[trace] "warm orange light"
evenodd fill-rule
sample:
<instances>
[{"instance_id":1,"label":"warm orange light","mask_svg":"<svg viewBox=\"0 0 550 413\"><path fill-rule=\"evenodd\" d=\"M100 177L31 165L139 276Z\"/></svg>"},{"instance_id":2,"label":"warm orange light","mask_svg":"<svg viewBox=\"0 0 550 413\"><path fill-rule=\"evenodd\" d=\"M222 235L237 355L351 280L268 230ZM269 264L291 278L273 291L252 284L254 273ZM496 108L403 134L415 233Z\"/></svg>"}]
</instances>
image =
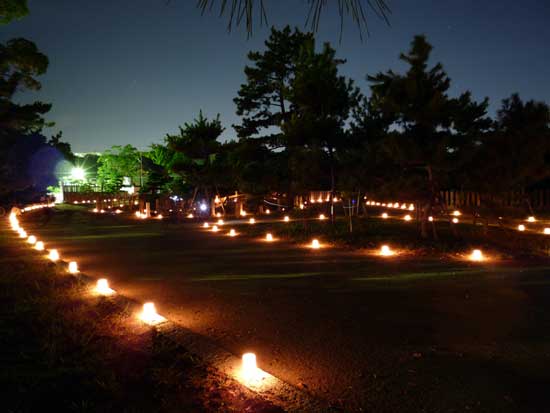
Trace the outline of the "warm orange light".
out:
<instances>
[{"instance_id":1,"label":"warm orange light","mask_svg":"<svg viewBox=\"0 0 550 413\"><path fill-rule=\"evenodd\" d=\"M387 213L383 213L382 216L383 219L387 219L388 218L388 214Z\"/></svg>"},{"instance_id":2,"label":"warm orange light","mask_svg":"<svg viewBox=\"0 0 550 413\"><path fill-rule=\"evenodd\" d=\"M410 215L405 215L404 220L407 221L411 221L412 219Z\"/></svg>"},{"instance_id":3,"label":"warm orange light","mask_svg":"<svg viewBox=\"0 0 550 413\"><path fill-rule=\"evenodd\" d=\"M233 229L230 230L228 235L232 237L235 237L237 234L235 230Z\"/></svg>"},{"instance_id":4,"label":"warm orange light","mask_svg":"<svg viewBox=\"0 0 550 413\"><path fill-rule=\"evenodd\" d=\"M395 252L391 250L391 248L387 245L383 245L380 250L380 255L383 256L391 256L395 254Z\"/></svg>"},{"instance_id":5,"label":"warm orange light","mask_svg":"<svg viewBox=\"0 0 550 413\"><path fill-rule=\"evenodd\" d=\"M242 217L246 217L247 216L247 212L243 210L242 211L241 209L240 214Z\"/></svg>"},{"instance_id":6,"label":"warm orange light","mask_svg":"<svg viewBox=\"0 0 550 413\"><path fill-rule=\"evenodd\" d=\"M141 215L140 211L136 211L135 213L136 217L140 218L141 216Z\"/></svg>"},{"instance_id":7,"label":"warm orange light","mask_svg":"<svg viewBox=\"0 0 550 413\"><path fill-rule=\"evenodd\" d=\"M158 314L154 303L148 302L143 305L143 309L139 316L142 321L149 325L156 325L166 321L166 318Z\"/></svg>"},{"instance_id":8,"label":"warm orange light","mask_svg":"<svg viewBox=\"0 0 550 413\"><path fill-rule=\"evenodd\" d=\"M218 226L216 225L215 224L212 228L212 232L218 232L219 230Z\"/></svg>"},{"instance_id":9,"label":"warm orange light","mask_svg":"<svg viewBox=\"0 0 550 413\"><path fill-rule=\"evenodd\" d=\"M49 253L48 257L51 261L55 262L58 261L60 257L58 251L55 249L53 249L49 251Z\"/></svg>"},{"instance_id":10,"label":"warm orange light","mask_svg":"<svg viewBox=\"0 0 550 413\"><path fill-rule=\"evenodd\" d=\"M546 235L550 235L550 228L546 227L548 228L544 228L543 233Z\"/></svg>"},{"instance_id":11,"label":"warm orange light","mask_svg":"<svg viewBox=\"0 0 550 413\"><path fill-rule=\"evenodd\" d=\"M98 213L99 212L98 208L94 208L92 211L95 213Z\"/></svg>"},{"instance_id":12,"label":"warm orange light","mask_svg":"<svg viewBox=\"0 0 550 413\"><path fill-rule=\"evenodd\" d=\"M74 261L70 261L68 267L68 272L72 274L75 274L79 272L77 263Z\"/></svg>"},{"instance_id":13,"label":"warm orange light","mask_svg":"<svg viewBox=\"0 0 550 413\"><path fill-rule=\"evenodd\" d=\"M35 249L39 251L43 251L44 249L44 243L41 241L37 241L35 245Z\"/></svg>"},{"instance_id":14,"label":"warm orange light","mask_svg":"<svg viewBox=\"0 0 550 413\"><path fill-rule=\"evenodd\" d=\"M163 218L163 215L162 214L158 214L156 218L160 220L164 219Z\"/></svg>"},{"instance_id":15,"label":"warm orange light","mask_svg":"<svg viewBox=\"0 0 550 413\"><path fill-rule=\"evenodd\" d=\"M406 205L404 204L402 204L401 209L403 210L407 209Z\"/></svg>"},{"instance_id":16,"label":"warm orange light","mask_svg":"<svg viewBox=\"0 0 550 413\"><path fill-rule=\"evenodd\" d=\"M242 357L242 374L244 378L249 380L254 379L258 372L257 364L256 359L256 355L253 353L245 353Z\"/></svg>"},{"instance_id":17,"label":"warm orange light","mask_svg":"<svg viewBox=\"0 0 550 413\"><path fill-rule=\"evenodd\" d=\"M274 240L272 235L271 233L267 233L265 239L266 241L270 242Z\"/></svg>"},{"instance_id":18,"label":"warm orange light","mask_svg":"<svg viewBox=\"0 0 550 413\"><path fill-rule=\"evenodd\" d=\"M320 247L320 243L317 239L313 239L310 245L311 248L314 249L319 249Z\"/></svg>"},{"instance_id":19,"label":"warm orange light","mask_svg":"<svg viewBox=\"0 0 550 413\"><path fill-rule=\"evenodd\" d=\"M521 224L519 225L518 225L517 229L522 232L525 231L526 227L522 224Z\"/></svg>"},{"instance_id":20,"label":"warm orange light","mask_svg":"<svg viewBox=\"0 0 550 413\"><path fill-rule=\"evenodd\" d=\"M224 223L223 219L219 219L217 222L218 225L224 225Z\"/></svg>"},{"instance_id":21,"label":"warm orange light","mask_svg":"<svg viewBox=\"0 0 550 413\"><path fill-rule=\"evenodd\" d=\"M21 228L20 227L19 233L19 237L24 239L27 238L27 234L26 231Z\"/></svg>"},{"instance_id":22,"label":"warm orange light","mask_svg":"<svg viewBox=\"0 0 550 413\"><path fill-rule=\"evenodd\" d=\"M208 222L204 222L203 227L204 228L209 228L209 223Z\"/></svg>"},{"instance_id":23,"label":"warm orange light","mask_svg":"<svg viewBox=\"0 0 550 413\"><path fill-rule=\"evenodd\" d=\"M268 209L266 209L265 212L266 214L270 214L270 210Z\"/></svg>"},{"instance_id":24,"label":"warm orange light","mask_svg":"<svg viewBox=\"0 0 550 413\"><path fill-rule=\"evenodd\" d=\"M428 219L430 222L433 222L434 218L433 220L433 216L429 216Z\"/></svg>"},{"instance_id":25,"label":"warm orange light","mask_svg":"<svg viewBox=\"0 0 550 413\"><path fill-rule=\"evenodd\" d=\"M319 220L325 220L326 218L324 214L320 214L319 216Z\"/></svg>"},{"instance_id":26,"label":"warm orange light","mask_svg":"<svg viewBox=\"0 0 550 413\"><path fill-rule=\"evenodd\" d=\"M28 243L32 245L36 243L37 242L37 238L33 235L30 235L27 240Z\"/></svg>"},{"instance_id":27,"label":"warm orange light","mask_svg":"<svg viewBox=\"0 0 550 413\"><path fill-rule=\"evenodd\" d=\"M189 213L187 216L187 218L191 219L195 217L194 216L192 213Z\"/></svg>"},{"instance_id":28,"label":"warm orange light","mask_svg":"<svg viewBox=\"0 0 550 413\"><path fill-rule=\"evenodd\" d=\"M457 210L456 209L453 213L453 215L458 217L459 216L461 215L461 212Z\"/></svg>"},{"instance_id":29,"label":"warm orange light","mask_svg":"<svg viewBox=\"0 0 550 413\"><path fill-rule=\"evenodd\" d=\"M475 262L483 261L485 258L481 250L477 249L474 249L470 255L470 257L469 257L471 261L477 261Z\"/></svg>"},{"instance_id":30,"label":"warm orange light","mask_svg":"<svg viewBox=\"0 0 550 413\"><path fill-rule=\"evenodd\" d=\"M216 217L220 218L222 215L219 211L217 214L216 212Z\"/></svg>"},{"instance_id":31,"label":"warm orange light","mask_svg":"<svg viewBox=\"0 0 550 413\"><path fill-rule=\"evenodd\" d=\"M285 216L284 218L284 222L289 222L290 219L289 216Z\"/></svg>"},{"instance_id":32,"label":"warm orange light","mask_svg":"<svg viewBox=\"0 0 550 413\"><path fill-rule=\"evenodd\" d=\"M455 224L459 222L459 219L455 217L455 218L452 219L452 222Z\"/></svg>"},{"instance_id":33,"label":"warm orange light","mask_svg":"<svg viewBox=\"0 0 550 413\"><path fill-rule=\"evenodd\" d=\"M97 282L95 289L95 292L101 295L107 296L112 295L116 292L115 291L109 287L108 280L106 279L99 279Z\"/></svg>"},{"instance_id":34,"label":"warm orange light","mask_svg":"<svg viewBox=\"0 0 550 413\"><path fill-rule=\"evenodd\" d=\"M118 209L117 210L116 208L115 213L118 214L122 213L122 210Z\"/></svg>"},{"instance_id":35,"label":"warm orange light","mask_svg":"<svg viewBox=\"0 0 550 413\"><path fill-rule=\"evenodd\" d=\"M249 224L255 224L255 222L256 222L254 218L250 218L249 220Z\"/></svg>"},{"instance_id":36,"label":"warm orange light","mask_svg":"<svg viewBox=\"0 0 550 413\"><path fill-rule=\"evenodd\" d=\"M300 209L303 210L304 208L304 204L300 204Z\"/></svg>"},{"instance_id":37,"label":"warm orange light","mask_svg":"<svg viewBox=\"0 0 550 413\"><path fill-rule=\"evenodd\" d=\"M535 222L536 220L534 216L529 216L527 220L529 222Z\"/></svg>"}]
</instances>

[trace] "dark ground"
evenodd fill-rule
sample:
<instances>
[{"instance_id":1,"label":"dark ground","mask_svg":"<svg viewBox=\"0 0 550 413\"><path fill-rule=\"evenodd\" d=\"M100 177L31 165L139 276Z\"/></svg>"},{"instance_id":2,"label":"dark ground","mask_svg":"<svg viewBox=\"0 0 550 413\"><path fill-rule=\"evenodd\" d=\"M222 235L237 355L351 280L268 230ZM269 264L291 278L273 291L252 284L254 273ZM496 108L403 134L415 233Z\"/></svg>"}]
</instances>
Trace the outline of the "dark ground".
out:
<instances>
[{"instance_id":1,"label":"dark ground","mask_svg":"<svg viewBox=\"0 0 550 413\"><path fill-rule=\"evenodd\" d=\"M418 256L413 252L399 258L383 259L364 252L333 248L313 251L285 242L269 244L247 237L231 238L206 232L194 224L171 224L164 221L139 221L127 218L83 213L68 209L44 219L39 213L22 221L29 234L37 232L49 248L58 248L63 258L77 260L83 271L93 276L107 277L120 293L142 301L154 300L161 313L186 327L212 338L237 355L251 349L258 354L260 367L286 381L309 390L349 411L399 412L486 412L544 412L550 402L550 292L550 264L541 260L534 265L525 260L501 260L472 265L448 255Z\"/></svg>"}]
</instances>

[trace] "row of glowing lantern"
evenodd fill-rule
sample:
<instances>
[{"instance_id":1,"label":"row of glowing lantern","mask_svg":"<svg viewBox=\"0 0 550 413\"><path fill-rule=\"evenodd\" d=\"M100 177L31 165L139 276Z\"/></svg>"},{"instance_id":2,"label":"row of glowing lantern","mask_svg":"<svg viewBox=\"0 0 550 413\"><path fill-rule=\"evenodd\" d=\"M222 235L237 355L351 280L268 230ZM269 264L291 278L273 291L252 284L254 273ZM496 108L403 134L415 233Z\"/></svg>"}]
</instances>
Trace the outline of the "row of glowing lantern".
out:
<instances>
[{"instance_id":1,"label":"row of glowing lantern","mask_svg":"<svg viewBox=\"0 0 550 413\"><path fill-rule=\"evenodd\" d=\"M77 205L82 204L92 204L97 202L98 201L96 199L92 200L87 199L89 200L83 200L79 201L77 200L73 201L73 204ZM116 198L110 199L104 199L101 201L106 202L118 202L120 201ZM138 205L138 201L134 201L134 205Z\"/></svg>"},{"instance_id":2,"label":"row of glowing lantern","mask_svg":"<svg viewBox=\"0 0 550 413\"><path fill-rule=\"evenodd\" d=\"M382 257L389 257L397 255L399 253L387 245L382 245L376 254ZM467 258L472 261L477 262L485 261L486 258L480 249L474 249L468 256ZM204 222L202 226L204 229L208 229L215 233L220 232L220 226L224 226L224 221L220 219L216 224L211 226L208 222ZM320 243L318 239L315 238L306 246L312 249L321 249L324 245ZM261 239L266 242L273 242L277 240L270 231ZM236 237L238 234L235 229L230 229L226 234L231 237ZM250 218L249 223L254 225L256 222L254 218ZM288 222L289 221L289 217L285 216L283 221Z\"/></svg>"},{"instance_id":3,"label":"row of glowing lantern","mask_svg":"<svg viewBox=\"0 0 550 413\"><path fill-rule=\"evenodd\" d=\"M242 366L239 375L243 382L250 386L257 386L261 385L263 380L271 376L256 366L256 355L253 353L245 353L242 357ZM9 217L11 228L34 249L41 252L45 250L45 245L43 241L38 240L35 235L28 235L26 231L22 228L15 214L11 213ZM168 320L158 313L155 305L152 301L144 303L141 311L138 315L138 318L147 325L155 326ZM111 288L107 279L102 278L97 280L96 284L94 288L94 292L102 296L111 296L117 293ZM58 249L49 249L46 258L55 263L60 261L61 257ZM70 261L67 266L67 272L74 275L79 274L78 264L74 261Z\"/></svg>"},{"instance_id":4,"label":"row of glowing lantern","mask_svg":"<svg viewBox=\"0 0 550 413\"><path fill-rule=\"evenodd\" d=\"M405 204L393 203L383 203L371 201L367 201L366 204L370 206L379 206L383 207L392 208L414 210L414 205L410 204L407 208L407 205ZM457 218L463 214L459 211L455 209L452 213L452 223L456 224L459 222L459 218ZM523 232L527 229L524 224L520 224L516 227L518 231ZM533 216L529 216L526 220L526 222L533 223L537 222L537 219ZM550 227L547 227L542 230L542 233L546 235L550 235ZM402 218L406 221L411 221L412 219L411 215L406 215ZM385 212L381 214L381 218L388 219L389 217L388 213ZM433 216L429 216L428 219L432 223L434 219Z\"/></svg>"}]
</instances>

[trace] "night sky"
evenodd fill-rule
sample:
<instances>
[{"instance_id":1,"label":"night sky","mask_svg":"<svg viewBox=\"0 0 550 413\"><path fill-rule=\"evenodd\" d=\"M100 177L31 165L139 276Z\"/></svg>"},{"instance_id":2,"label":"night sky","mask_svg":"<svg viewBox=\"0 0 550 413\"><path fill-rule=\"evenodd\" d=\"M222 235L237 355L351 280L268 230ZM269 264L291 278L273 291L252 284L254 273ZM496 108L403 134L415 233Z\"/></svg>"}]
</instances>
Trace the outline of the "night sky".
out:
<instances>
[{"instance_id":1,"label":"night sky","mask_svg":"<svg viewBox=\"0 0 550 413\"><path fill-rule=\"evenodd\" d=\"M243 72L247 51L260 49L269 32L268 28L257 25L252 38L248 40L243 26L227 33L226 19L214 13L201 16L194 0L29 0L31 16L1 28L0 41L19 36L33 40L50 59L48 74L42 77L43 89L38 93L26 93L21 100L39 99L54 104L47 119L56 122L56 127L45 132L48 136L61 129L75 152L100 151L112 145L129 143L143 150L153 142L161 142L166 133L177 131L177 126L193 119L201 109L210 117L219 113L226 130L223 138L230 139L236 135L230 125L238 121L232 100L244 78ZM400 52L407 50L414 34L424 33L434 48L433 59L443 63L453 82L452 94L469 89L477 99L489 96L492 114L500 104L500 100L517 91L523 98L550 101L550 2L538 0L414 0L391 0L391 27L370 14L370 37L361 42L355 26L347 19L342 43L339 43L339 18L334 7L325 9L317 42L329 41L337 48L339 57L347 58L342 73L353 78L365 93L369 90L364 76L391 68L402 70L397 58ZM267 0L270 25L281 27L287 23L304 28L307 5L300 0Z\"/></svg>"}]
</instances>

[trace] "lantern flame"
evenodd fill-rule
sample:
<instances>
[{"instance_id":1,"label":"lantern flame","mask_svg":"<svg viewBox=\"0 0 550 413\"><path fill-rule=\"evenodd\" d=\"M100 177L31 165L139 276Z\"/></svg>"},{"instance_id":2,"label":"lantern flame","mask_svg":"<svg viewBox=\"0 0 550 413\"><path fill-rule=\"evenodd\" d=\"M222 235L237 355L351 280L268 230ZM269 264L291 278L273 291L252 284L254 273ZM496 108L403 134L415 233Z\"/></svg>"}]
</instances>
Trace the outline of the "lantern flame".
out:
<instances>
[{"instance_id":1,"label":"lantern flame","mask_svg":"<svg viewBox=\"0 0 550 413\"><path fill-rule=\"evenodd\" d=\"M525 231L526 228L525 227L523 224L519 224L521 225L518 225L517 229L519 229L517 230L521 232Z\"/></svg>"},{"instance_id":2,"label":"lantern flame","mask_svg":"<svg viewBox=\"0 0 550 413\"><path fill-rule=\"evenodd\" d=\"M212 232L218 232L219 230L218 226L216 225L215 224L212 228Z\"/></svg>"},{"instance_id":3,"label":"lantern flame","mask_svg":"<svg viewBox=\"0 0 550 413\"><path fill-rule=\"evenodd\" d=\"M36 243L37 242L37 238L33 235L30 235L27 240L28 243L32 245Z\"/></svg>"},{"instance_id":4,"label":"lantern flame","mask_svg":"<svg viewBox=\"0 0 550 413\"><path fill-rule=\"evenodd\" d=\"M326 218L324 214L320 214L319 216L319 220L325 220Z\"/></svg>"},{"instance_id":5,"label":"lantern flame","mask_svg":"<svg viewBox=\"0 0 550 413\"><path fill-rule=\"evenodd\" d=\"M546 228L544 228L543 233L546 235L550 235L550 228L548 227Z\"/></svg>"},{"instance_id":6,"label":"lantern flame","mask_svg":"<svg viewBox=\"0 0 550 413\"><path fill-rule=\"evenodd\" d=\"M79 272L77 263L74 261L70 261L68 267L68 272L72 274L76 274Z\"/></svg>"},{"instance_id":7,"label":"lantern flame","mask_svg":"<svg viewBox=\"0 0 550 413\"><path fill-rule=\"evenodd\" d=\"M383 213L382 216L383 219L387 219L388 218L388 214L387 213Z\"/></svg>"},{"instance_id":8,"label":"lantern flame","mask_svg":"<svg viewBox=\"0 0 550 413\"><path fill-rule=\"evenodd\" d=\"M232 237L235 237L237 234L235 230L233 229L230 230L228 235Z\"/></svg>"},{"instance_id":9,"label":"lantern flame","mask_svg":"<svg viewBox=\"0 0 550 413\"><path fill-rule=\"evenodd\" d=\"M267 233L265 239L266 241L270 242L274 240L274 239L271 233Z\"/></svg>"},{"instance_id":10,"label":"lantern flame","mask_svg":"<svg viewBox=\"0 0 550 413\"><path fill-rule=\"evenodd\" d=\"M167 319L157 313L154 302L148 302L143 305L143 309L139 316L140 319L145 323L149 325L153 325L153 326L166 321Z\"/></svg>"},{"instance_id":11,"label":"lantern flame","mask_svg":"<svg viewBox=\"0 0 550 413\"><path fill-rule=\"evenodd\" d=\"M474 249L470 255L470 260L473 261L480 262L478 261L483 261L485 258L481 250L477 249Z\"/></svg>"},{"instance_id":12,"label":"lantern flame","mask_svg":"<svg viewBox=\"0 0 550 413\"><path fill-rule=\"evenodd\" d=\"M250 218L249 220L249 224L255 224L255 222L256 222L254 218Z\"/></svg>"},{"instance_id":13,"label":"lantern flame","mask_svg":"<svg viewBox=\"0 0 550 413\"><path fill-rule=\"evenodd\" d=\"M209 223L208 222L204 222L203 227L204 228L209 228Z\"/></svg>"},{"instance_id":14,"label":"lantern flame","mask_svg":"<svg viewBox=\"0 0 550 413\"><path fill-rule=\"evenodd\" d=\"M44 243L41 241L37 241L35 245L35 249L39 251L43 251L44 249Z\"/></svg>"},{"instance_id":15,"label":"lantern flame","mask_svg":"<svg viewBox=\"0 0 550 413\"><path fill-rule=\"evenodd\" d=\"M95 289L95 292L101 295L106 296L112 295L116 292L115 291L109 287L109 284L107 279L99 279L97 282Z\"/></svg>"},{"instance_id":16,"label":"lantern flame","mask_svg":"<svg viewBox=\"0 0 550 413\"><path fill-rule=\"evenodd\" d=\"M284 218L284 222L289 222L290 219L289 216L285 216Z\"/></svg>"},{"instance_id":17,"label":"lantern flame","mask_svg":"<svg viewBox=\"0 0 550 413\"><path fill-rule=\"evenodd\" d=\"M55 262L58 261L60 257L58 251L55 249L53 249L49 251L49 253L48 257L51 261Z\"/></svg>"},{"instance_id":18,"label":"lantern flame","mask_svg":"<svg viewBox=\"0 0 550 413\"><path fill-rule=\"evenodd\" d=\"M319 243L318 239L313 239L310 245L311 248L314 249L319 249L321 245L320 246L320 241Z\"/></svg>"},{"instance_id":19,"label":"lantern flame","mask_svg":"<svg viewBox=\"0 0 550 413\"><path fill-rule=\"evenodd\" d=\"M394 251L392 251L388 245L383 245L380 250L380 255L383 256L391 256L395 254Z\"/></svg>"},{"instance_id":20,"label":"lantern flame","mask_svg":"<svg viewBox=\"0 0 550 413\"><path fill-rule=\"evenodd\" d=\"M224 225L224 223L223 219L219 219L217 222L218 225Z\"/></svg>"},{"instance_id":21,"label":"lantern flame","mask_svg":"<svg viewBox=\"0 0 550 413\"><path fill-rule=\"evenodd\" d=\"M407 221L411 221L412 219L410 215L405 215L404 220Z\"/></svg>"}]
</instances>

